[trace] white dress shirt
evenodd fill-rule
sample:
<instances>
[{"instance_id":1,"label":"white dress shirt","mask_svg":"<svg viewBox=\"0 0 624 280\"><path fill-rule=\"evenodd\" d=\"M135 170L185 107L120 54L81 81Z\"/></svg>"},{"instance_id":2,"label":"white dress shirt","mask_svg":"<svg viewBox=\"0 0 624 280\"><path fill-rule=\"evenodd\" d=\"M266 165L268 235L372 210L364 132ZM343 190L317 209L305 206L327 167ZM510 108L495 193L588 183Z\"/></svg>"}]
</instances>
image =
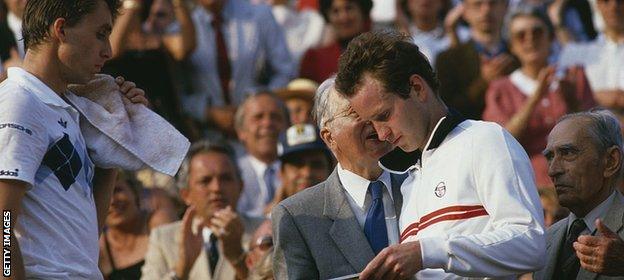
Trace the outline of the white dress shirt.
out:
<instances>
[{"instance_id":1,"label":"white dress shirt","mask_svg":"<svg viewBox=\"0 0 624 280\"><path fill-rule=\"evenodd\" d=\"M273 199L269 194L268 188L264 180L264 176L265 172L270 165L273 170L273 176L272 181L274 190L273 191L274 194L280 186L281 188L281 182L278 175L281 165L280 161L275 161L269 165L257 159L251 155L247 154L239 160L239 164L242 174L244 186L238 204L238 212L242 213L248 217L263 217L265 208Z\"/></svg>"},{"instance_id":2,"label":"white dress shirt","mask_svg":"<svg viewBox=\"0 0 624 280\"><path fill-rule=\"evenodd\" d=\"M595 41L584 43L573 43L566 45L561 54L559 63L563 67L578 65L584 66L586 74L591 86L594 91L619 89L624 90L624 55L624 42L616 42L611 40L604 35L600 35Z\"/></svg>"},{"instance_id":3,"label":"white dress shirt","mask_svg":"<svg viewBox=\"0 0 624 280\"><path fill-rule=\"evenodd\" d=\"M593 234L596 230L595 221L599 218L604 219L608 211L615 199L617 199L624 203L624 198L618 191L614 191L611 195L588 213L583 219L587 227L579 235L589 235ZM567 227L566 233L568 232L572 223L578 218L575 214L571 212ZM616 230L615 228L611 230Z\"/></svg>"},{"instance_id":4,"label":"white dress shirt","mask_svg":"<svg viewBox=\"0 0 624 280\"><path fill-rule=\"evenodd\" d=\"M337 170L339 179L342 185L348 194L348 202L355 215L357 221L362 229L364 229L367 213L372 203L371 195L368 192L368 186L372 181L366 179L348 170L343 169L339 163ZM391 179L390 174L384 170L377 180L383 182L385 187L383 193L383 202L389 245L397 244L399 240L398 221L394 206L394 201L392 195Z\"/></svg>"},{"instance_id":5,"label":"white dress shirt","mask_svg":"<svg viewBox=\"0 0 624 280\"><path fill-rule=\"evenodd\" d=\"M295 66L289 52L282 29L274 19L270 7L263 5L253 5L243 0L227 0L221 14L223 19L222 30L228 53L231 68L230 95L233 105L240 104L246 96L262 90L256 82L261 62L268 61L273 72L268 88L271 90L286 86L296 73ZM190 80L192 88L190 93L182 96L183 109L189 114L199 120L204 118L206 107L219 106L225 105L218 71L216 33L211 24L214 15L199 5L192 11L192 18L196 29L197 41L197 46L190 58Z\"/></svg>"}]
</instances>

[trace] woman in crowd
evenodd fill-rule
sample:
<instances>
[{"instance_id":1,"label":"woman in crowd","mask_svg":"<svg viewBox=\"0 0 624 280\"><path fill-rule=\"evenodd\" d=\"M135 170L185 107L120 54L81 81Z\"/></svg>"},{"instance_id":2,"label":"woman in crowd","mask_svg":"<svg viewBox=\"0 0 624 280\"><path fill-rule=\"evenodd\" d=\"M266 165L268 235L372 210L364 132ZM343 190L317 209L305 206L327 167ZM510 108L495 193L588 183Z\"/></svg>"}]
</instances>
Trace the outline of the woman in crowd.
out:
<instances>
[{"instance_id":1,"label":"woman in crowd","mask_svg":"<svg viewBox=\"0 0 624 280\"><path fill-rule=\"evenodd\" d=\"M133 81L146 92L155 112L162 116L188 136L194 138L191 121L183 118L177 93L180 89L176 87L177 83L174 69L178 66L176 62L183 60L192 53L196 46L195 29L186 3L182 0L124 0L120 15L116 20L110 38L113 57L104 67L103 72L115 76L121 76Z\"/></svg>"},{"instance_id":2,"label":"woman in crowd","mask_svg":"<svg viewBox=\"0 0 624 280\"><path fill-rule=\"evenodd\" d=\"M141 275L141 268L144 263L144 259L147 251L149 239L149 232L147 222L147 216L140 209L140 203L141 185L130 173L124 172L119 172L118 178L115 186L108 214L106 220L106 227L100 239L100 254L99 267L106 279L112 280L119 279L139 279Z\"/></svg>"},{"instance_id":3,"label":"woman in crowd","mask_svg":"<svg viewBox=\"0 0 624 280\"><path fill-rule=\"evenodd\" d=\"M338 58L351 40L360 34L370 30L371 23L370 14L373 5L372 0L320 0L320 8L323 16L330 25L335 36L334 42L326 46L308 50L304 56L300 68L300 77L310 79L318 83L320 83L338 71Z\"/></svg>"},{"instance_id":4,"label":"woman in crowd","mask_svg":"<svg viewBox=\"0 0 624 280\"><path fill-rule=\"evenodd\" d=\"M547 18L537 10L530 11L519 11L512 16L509 23L510 45L510 50L520 61L521 67L510 75L491 83L486 96L486 108L483 114L483 119L497 122L504 126L522 145L530 157L536 176L537 186L542 187L552 185L547 173L547 162L542 152L546 145L548 134L554 126L558 118L568 113L591 108L594 104L592 93L582 69L578 68L563 70L557 70L555 66L547 64L553 38L553 34L551 26Z\"/></svg>"}]
</instances>

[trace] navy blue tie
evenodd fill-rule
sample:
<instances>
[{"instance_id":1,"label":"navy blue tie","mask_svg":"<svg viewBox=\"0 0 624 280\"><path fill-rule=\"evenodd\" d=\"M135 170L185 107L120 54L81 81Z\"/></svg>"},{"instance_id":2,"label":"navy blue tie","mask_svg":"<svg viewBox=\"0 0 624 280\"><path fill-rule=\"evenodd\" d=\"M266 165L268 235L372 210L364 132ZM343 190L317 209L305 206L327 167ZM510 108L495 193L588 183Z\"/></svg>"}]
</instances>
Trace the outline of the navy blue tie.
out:
<instances>
[{"instance_id":1,"label":"navy blue tie","mask_svg":"<svg viewBox=\"0 0 624 280\"><path fill-rule=\"evenodd\" d=\"M384 184L380 181L374 181L369 184L368 191L371 195L372 199L371 205L367 213L364 229L365 234L371 247L376 255L384 248L388 246L388 239L383 202L383 190Z\"/></svg>"}]
</instances>

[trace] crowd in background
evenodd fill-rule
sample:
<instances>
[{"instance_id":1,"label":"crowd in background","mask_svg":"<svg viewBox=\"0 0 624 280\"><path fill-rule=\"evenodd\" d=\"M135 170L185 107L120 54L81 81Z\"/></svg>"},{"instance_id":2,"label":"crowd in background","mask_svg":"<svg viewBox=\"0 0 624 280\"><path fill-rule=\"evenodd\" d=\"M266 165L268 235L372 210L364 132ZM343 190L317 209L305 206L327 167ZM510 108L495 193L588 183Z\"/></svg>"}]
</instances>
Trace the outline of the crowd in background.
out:
<instances>
[{"instance_id":1,"label":"crowd in background","mask_svg":"<svg viewBox=\"0 0 624 280\"><path fill-rule=\"evenodd\" d=\"M494 121L505 127L524 147L533 165L547 226L566 216L566 210L558 205L544 155L548 134L562 115L599 106L607 108L624 121L624 1L618 0L241 0L124 0L110 36L112 56L101 72L114 76L122 76L144 89L154 111L170 122L196 144L176 179L147 170L134 173L124 172L118 178L100 246L100 268L107 279L138 279L143 269L143 278L154 279L172 270L191 278L198 269L192 264L199 253L211 268L213 279L220 279L218 275L249 275L250 279L271 279L271 223L262 220L271 214L271 207L288 197L327 178L336 163L330 151L320 139L312 117L314 96L319 84L337 72L339 57L352 38L370 30L392 28L408 34L434 67L441 85L438 93L448 106L468 118ZM0 77L6 78L6 68L20 65L25 52L21 35L21 17L27 0L4 0L0 7ZM194 233L184 231L195 213L203 213L202 204L209 204L229 232L217 236L224 244L221 252L212 254L213 245L201 253L192 251ZM157 243L180 233L187 238L176 262L159 255ZM221 146L204 143L218 138ZM222 166L212 166L219 160L225 162Z\"/></svg>"}]
</instances>

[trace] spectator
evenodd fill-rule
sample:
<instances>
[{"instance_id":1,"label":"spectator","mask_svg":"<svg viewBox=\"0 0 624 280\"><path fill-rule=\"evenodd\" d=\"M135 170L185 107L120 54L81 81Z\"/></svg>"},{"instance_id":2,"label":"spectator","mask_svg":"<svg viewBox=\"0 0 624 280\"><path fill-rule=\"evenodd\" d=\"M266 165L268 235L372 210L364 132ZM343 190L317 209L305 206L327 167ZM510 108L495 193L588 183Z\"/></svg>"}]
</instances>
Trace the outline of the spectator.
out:
<instances>
[{"instance_id":1,"label":"spectator","mask_svg":"<svg viewBox=\"0 0 624 280\"><path fill-rule=\"evenodd\" d=\"M469 23L471 38L468 42L462 43L441 53L436 60L436 67L440 81L439 94L445 102L469 119L480 119L485 105L485 93L491 81L509 74L516 68L517 64L508 52L507 44L503 39L501 31L504 17L507 10L507 0L464 0L464 19Z\"/></svg>"},{"instance_id":2,"label":"spectator","mask_svg":"<svg viewBox=\"0 0 624 280\"><path fill-rule=\"evenodd\" d=\"M241 156L238 163L242 173L243 181L245 185L238 206L239 212L250 217L260 217L264 215L264 210L274 197L277 190L281 183L277 175L280 165L278 158L277 147L279 134L288 126L287 110L280 99L266 92L250 97L241 104L235 115L235 125L238 136L245 149L245 154Z\"/></svg>"},{"instance_id":3,"label":"spectator","mask_svg":"<svg viewBox=\"0 0 624 280\"><path fill-rule=\"evenodd\" d=\"M622 163L622 136L619 123L611 114L605 111L592 111L567 115L561 118L548 137L548 144L544 152L549 164L549 174L554 182L561 205L568 208L571 212L568 217L552 225L547 231L547 257L546 266L535 274L535 279L603 279L607 276L624 276L624 268L621 263L624 258L624 229L623 225L624 215L624 197L615 188L621 173Z\"/></svg>"},{"instance_id":4,"label":"spectator","mask_svg":"<svg viewBox=\"0 0 624 280\"><path fill-rule=\"evenodd\" d=\"M318 83L320 83L338 71L338 58L350 41L358 35L369 30L371 25L370 13L373 4L371 0L320 0L320 9L323 16L335 34L335 41L328 45L313 49L308 50L304 56L300 69L300 77L310 79Z\"/></svg>"},{"instance_id":5,"label":"spectator","mask_svg":"<svg viewBox=\"0 0 624 280\"><path fill-rule=\"evenodd\" d=\"M141 268L143 265L148 246L149 232L146 213L141 212L140 204L142 187L138 181L133 177L134 175L128 172L119 172L116 182L108 214L106 218L106 227L100 238L99 246L100 248L99 267L105 278L109 280L124 279L139 279L141 276Z\"/></svg>"},{"instance_id":6,"label":"spectator","mask_svg":"<svg viewBox=\"0 0 624 280\"><path fill-rule=\"evenodd\" d=\"M445 16L451 5L450 0L401 0L402 9L406 14L409 21L408 31L416 44L432 65L435 65L435 59L439 53L449 48L451 44L450 38L446 34L443 24Z\"/></svg>"},{"instance_id":7,"label":"spectator","mask_svg":"<svg viewBox=\"0 0 624 280\"><path fill-rule=\"evenodd\" d=\"M296 74L295 65L290 55L282 29L273 18L270 7L263 5L252 5L245 0L200 0L198 6L193 10L192 15L197 34L197 47L189 59L191 87L191 93L183 96L183 107L186 112L199 121L233 136L233 117L237 106L245 100L246 96L264 90L255 82L259 74L258 61L268 61L273 74L268 83L269 91L284 87Z\"/></svg>"},{"instance_id":8,"label":"spectator","mask_svg":"<svg viewBox=\"0 0 624 280\"><path fill-rule=\"evenodd\" d=\"M76 110L64 100L68 84L84 84L90 81L111 55L108 37L119 2L114 0L76 0L72 1L38 0L27 2L24 14L24 43L27 50L22 68L15 67L8 70L8 79L0 85L0 123L4 129L0 129L0 208L11 212L11 277L18 279L30 278L49 279L59 278L76 279L103 279L98 266L98 237L108 211L115 182L116 171L95 166L89 158L86 144L79 125L79 116ZM135 103L147 104L143 91L135 88L130 82L121 83L122 79L117 79L123 94Z\"/></svg>"},{"instance_id":9,"label":"spectator","mask_svg":"<svg viewBox=\"0 0 624 280\"><path fill-rule=\"evenodd\" d=\"M519 59L521 66L510 75L491 83L486 96L486 106L483 116L484 120L497 122L506 128L521 144L527 152L535 172L536 182L539 187L551 187L552 183L548 177L546 160L541 152L546 146L546 138L558 118L568 113L589 109L594 106L592 93L582 68L572 68L567 70L563 78L556 77L556 67L547 65L553 37L552 29L546 17L537 10L523 12L519 11L514 14L509 21L510 47L512 53Z\"/></svg>"},{"instance_id":10,"label":"spectator","mask_svg":"<svg viewBox=\"0 0 624 280\"><path fill-rule=\"evenodd\" d=\"M273 237L271 224L271 220L267 219L257 228L249 242L249 248L247 256L245 261L248 268L251 272L262 260L271 250L273 246Z\"/></svg>"},{"instance_id":11,"label":"spectator","mask_svg":"<svg viewBox=\"0 0 624 280\"><path fill-rule=\"evenodd\" d=\"M277 22L283 29L290 53L296 65L296 69L298 69L303 56L308 49L316 47L321 43L325 23L321 15L316 10L308 9L300 11L296 10L291 1L285 0L272 0L272 12Z\"/></svg>"},{"instance_id":12,"label":"spectator","mask_svg":"<svg viewBox=\"0 0 624 280\"><path fill-rule=\"evenodd\" d=\"M243 186L237 168L233 150L222 141L203 141L193 144L179 172L180 195L188 207L182 221L159 227L151 231L148 251L142 271L142 279L162 279L166 277L174 279L243 279L247 277L248 270L245 264L246 255L243 249L243 243L262 221L245 218L234 211Z\"/></svg>"},{"instance_id":13,"label":"spectator","mask_svg":"<svg viewBox=\"0 0 624 280\"><path fill-rule=\"evenodd\" d=\"M587 43L569 44L562 52L560 59L560 66L567 67L574 65L582 65L585 69L597 103L602 106L611 110L617 115L620 121L624 120L624 64L620 63L624 60L624 2L616 0L597 0L597 7L601 14L605 22L605 31L595 41Z\"/></svg>"},{"instance_id":14,"label":"spectator","mask_svg":"<svg viewBox=\"0 0 624 280\"><path fill-rule=\"evenodd\" d=\"M291 81L286 88L277 90L276 93L284 102L289 112L290 120L293 125L298 124L311 123L311 112L314 94L318 86L316 82L306 79L296 79Z\"/></svg>"},{"instance_id":15,"label":"spectator","mask_svg":"<svg viewBox=\"0 0 624 280\"><path fill-rule=\"evenodd\" d=\"M282 185L277 191L271 204L266 208L265 213L270 214L272 207L281 201L305 189L315 185L326 179L333 169L333 159L327 147L319 137L318 129L313 125L309 124L299 124L290 127L280 135L278 146L279 158L281 164L279 175Z\"/></svg>"},{"instance_id":16,"label":"spectator","mask_svg":"<svg viewBox=\"0 0 624 280\"><path fill-rule=\"evenodd\" d=\"M399 243L398 220L402 203L400 186L404 177L383 171L377 162L381 156L391 151L392 145L384 141L379 141L373 127L369 123L362 120L352 111L347 100L339 95L334 89L333 79L329 79L320 86L315 98L315 118L321 130L321 137L338 160L338 165L326 181L307 189L279 203L272 211L275 247L274 252L274 272L277 279L328 279L359 273L373 257L387 245Z\"/></svg>"},{"instance_id":17,"label":"spectator","mask_svg":"<svg viewBox=\"0 0 624 280\"><path fill-rule=\"evenodd\" d=\"M180 61L186 58L194 49L196 44L194 27L184 0L124 0L121 15L115 22L111 36L111 42L113 57L104 67L103 72L116 76L120 75L137 83L138 86L145 89L153 107L154 111L166 119L190 138L197 138L191 122L183 117L179 98L173 73L175 69L174 59ZM173 32L171 26L175 24L179 25L180 32Z\"/></svg>"}]
</instances>

